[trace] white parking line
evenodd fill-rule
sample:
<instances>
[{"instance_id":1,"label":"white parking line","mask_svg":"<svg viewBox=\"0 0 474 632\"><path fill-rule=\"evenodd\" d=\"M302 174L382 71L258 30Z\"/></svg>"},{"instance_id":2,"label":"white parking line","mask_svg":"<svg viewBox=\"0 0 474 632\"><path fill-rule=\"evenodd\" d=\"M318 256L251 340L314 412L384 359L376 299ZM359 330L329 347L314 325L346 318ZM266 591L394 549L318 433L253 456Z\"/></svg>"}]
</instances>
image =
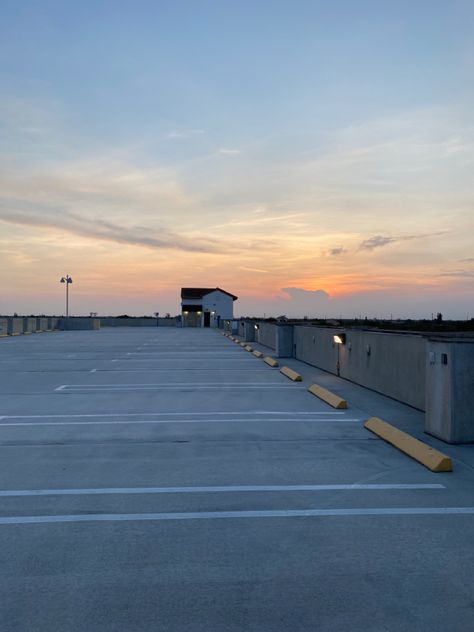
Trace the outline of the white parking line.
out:
<instances>
[{"instance_id":1,"label":"white parking line","mask_svg":"<svg viewBox=\"0 0 474 632\"><path fill-rule=\"evenodd\" d=\"M98 522L121 522L197 520L199 519L278 518L311 517L353 517L376 516L419 516L438 515L442 516L453 515L474 515L474 507L403 507L399 508L359 508L335 509L275 510L232 511L196 512L163 513L113 514L98 514L23 516L0 517L0 525L23 524L58 523Z\"/></svg>"},{"instance_id":2,"label":"white parking line","mask_svg":"<svg viewBox=\"0 0 474 632\"><path fill-rule=\"evenodd\" d=\"M225 390L234 390L238 391L243 390L247 391L252 390L294 390L292 391L301 390L307 391L307 387L302 387L291 384L272 384L272 386L247 384L237 385L224 385L218 384L207 386L196 386L184 383L180 385L149 385L145 386L139 385L98 385L69 386L59 387L53 390L64 394L83 393L110 392L156 391L177 391L190 390L194 391L205 390L214 390L218 389Z\"/></svg>"},{"instance_id":3,"label":"white parking line","mask_svg":"<svg viewBox=\"0 0 474 632\"><path fill-rule=\"evenodd\" d=\"M114 362L139 363L158 362L165 359L167 364L174 361L182 364L183 361L190 362L204 362L208 363L208 358L191 357L187 358L176 358L174 353L172 356L168 357L161 356L161 355L154 358L116 358L109 361ZM235 362L245 362L248 364L255 364L255 358L250 357L250 353L240 357L222 358L213 356L213 359L220 360L225 360L225 364L230 361Z\"/></svg>"},{"instance_id":4,"label":"white parking line","mask_svg":"<svg viewBox=\"0 0 474 632\"><path fill-rule=\"evenodd\" d=\"M6 422L0 421L0 428L4 427L23 426L34 426L38 427L45 426L61 426L84 425L119 425L158 424L177 424L218 423L250 423L254 424L260 422L280 422L303 423L325 423L329 422L333 424L335 420L332 418L319 418L315 419L307 418L301 418L297 419L291 418L277 418L273 419L269 418L250 418L239 419L234 417L227 419L223 418L215 419L204 418L200 419L170 419L148 420L106 421L85 421L63 422L59 421L55 422ZM361 419L349 418L339 418L337 421L356 423L360 423Z\"/></svg>"},{"instance_id":5,"label":"white parking line","mask_svg":"<svg viewBox=\"0 0 474 632\"><path fill-rule=\"evenodd\" d=\"M153 387L186 386L197 387L202 386L217 387L224 386L222 387L234 386L245 387L250 385L261 386L273 386L281 387L285 386L291 388L291 384L284 383L280 384L277 382L262 382L258 383L252 382L248 384L247 383L223 382L189 382L150 383L131 383L109 384L67 384L58 388L66 388L70 389L79 388L96 388L109 387L113 388L132 387Z\"/></svg>"},{"instance_id":6,"label":"white parking line","mask_svg":"<svg viewBox=\"0 0 474 632\"><path fill-rule=\"evenodd\" d=\"M259 492L321 491L349 490L354 491L401 490L422 490L447 489L441 484L328 484L324 485L265 485L243 486L214 486L192 487L156 487L134 488L93 488L59 489L19 490L8 490L0 491L0 497L60 496L77 495L99 495L118 494L122 495L139 494L224 493Z\"/></svg>"},{"instance_id":7,"label":"white parking line","mask_svg":"<svg viewBox=\"0 0 474 632\"><path fill-rule=\"evenodd\" d=\"M88 413L82 414L78 413L70 414L13 415L6 415L0 416L0 419L23 419L36 418L40 419L45 418L80 418L113 417L134 417L157 416L201 416L205 415L210 416L236 415L245 416L255 416L266 415L279 416L326 415L344 415L347 413L341 412L321 412L305 411L301 412L291 411L277 411L279 412L270 411L256 410L247 412L224 412L220 411L200 412L184 413L186 412L151 412L129 413L107 412L109 413Z\"/></svg>"},{"instance_id":8,"label":"white parking line","mask_svg":"<svg viewBox=\"0 0 474 632\"><path fill-rule=\"evenodd\" d=\"M157 368L144 368L142 369L136 368L130 369L94 369L89 372L103 372L126 373L138 373L163 372L167 373L184 372L188 373L193 371L201 373L221 373L223 369L213 368L198 368L194 369L184 368L169 368L165 369ZM226 373L263 373L266 369L262 364L261 368L255 369L224 369Z\"/></svg>"}]
</instances>

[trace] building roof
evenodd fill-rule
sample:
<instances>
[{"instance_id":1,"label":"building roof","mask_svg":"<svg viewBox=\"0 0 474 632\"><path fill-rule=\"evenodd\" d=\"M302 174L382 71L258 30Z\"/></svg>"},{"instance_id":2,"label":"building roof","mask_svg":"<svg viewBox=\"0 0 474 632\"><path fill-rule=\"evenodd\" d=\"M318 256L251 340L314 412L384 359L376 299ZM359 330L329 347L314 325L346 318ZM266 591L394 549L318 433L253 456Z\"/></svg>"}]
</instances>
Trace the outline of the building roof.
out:
<instances>
[{"instance_id":1,"label":"building roof","mask_svg":"<svg viewBox=\"0 0 474 632\"><path fill-rule=\"evenodd\" d=\"M200 299L204 296L210 293L215 291L219 291L231 297L234 301L238 299L238 297L218 287L213 288L181 288L181 299L187 300L191 300Z\"/></svg>"}]
</instances>

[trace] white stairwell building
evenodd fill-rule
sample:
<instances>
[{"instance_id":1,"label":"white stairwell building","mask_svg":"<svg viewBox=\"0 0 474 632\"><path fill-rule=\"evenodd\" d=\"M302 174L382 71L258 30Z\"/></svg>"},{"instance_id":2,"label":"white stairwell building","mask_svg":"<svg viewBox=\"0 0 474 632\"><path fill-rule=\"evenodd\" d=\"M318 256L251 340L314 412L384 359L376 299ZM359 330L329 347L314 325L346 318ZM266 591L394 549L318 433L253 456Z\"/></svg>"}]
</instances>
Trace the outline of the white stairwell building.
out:
<instances>
[{"instance_id":1,"label":"white stairwell building","mask_svg":"<svg viewBox=\"0 0 474 632\"><path fill-rule=\"evenodd\" d=\"M222 320L233 320L233 303L238 297L220 288L181 288L181 301L182 327L218 327Z\"/></svg>"}]
</instances>

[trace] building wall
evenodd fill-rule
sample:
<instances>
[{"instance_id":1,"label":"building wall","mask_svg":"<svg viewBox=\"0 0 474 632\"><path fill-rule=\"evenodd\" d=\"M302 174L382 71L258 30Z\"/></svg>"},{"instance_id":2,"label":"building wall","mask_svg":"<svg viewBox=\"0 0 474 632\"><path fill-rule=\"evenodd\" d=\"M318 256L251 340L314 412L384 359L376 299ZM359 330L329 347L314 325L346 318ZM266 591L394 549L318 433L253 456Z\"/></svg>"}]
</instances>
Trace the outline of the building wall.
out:
<instances>
[{"instance_id":1,"label":"building wall","mask_svg":"<svg viewBox=\"0 0 474 632\"><path fill-rule=\"evenodd\" d=\"M217 291L213 291L203 297L202 302L203 306L203 310L214 311L215 313L214 317L211 317L211 326L217 326L217 317L220 316L220 319L233 319L233 298L224 293Z\"/></svg>"},{"instance_id":2,"label":"building wall","mask_svg":"<svg viewBox=\"0 0 474 632\"><path fill-rule=\"evenodd\" d=\"M182 305L198 305L202 306L201 315L196 312L190 312L187 314L183 314L183 326L187 327L191 326L195 327L204 326L204 312L210 312L210 327L217 327L219 320L229 319L233 319L233 298L224 293L219 291L213 291L199 299L182 299Z\"/></svg>"}]
</instances>

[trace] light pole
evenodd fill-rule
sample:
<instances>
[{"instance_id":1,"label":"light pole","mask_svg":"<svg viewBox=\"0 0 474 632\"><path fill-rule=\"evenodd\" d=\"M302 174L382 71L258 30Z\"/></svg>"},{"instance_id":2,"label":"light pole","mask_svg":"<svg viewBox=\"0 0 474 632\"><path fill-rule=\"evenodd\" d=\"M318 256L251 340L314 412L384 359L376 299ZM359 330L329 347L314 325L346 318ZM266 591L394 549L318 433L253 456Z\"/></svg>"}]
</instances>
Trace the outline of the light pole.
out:
<instances>
[{"instance_id":1,"label":"light pole","mask_svg":"<svg viewBox=\"0 0 474 632\"><path fill-rule=\"evenodd\" d=\"M68 291L69 285L73 282L72 278L68 275L65 275L67 276L61 278L59 282L67 284L66 285L66 318L68 318Z\"/></svg>"}]
</instances>

